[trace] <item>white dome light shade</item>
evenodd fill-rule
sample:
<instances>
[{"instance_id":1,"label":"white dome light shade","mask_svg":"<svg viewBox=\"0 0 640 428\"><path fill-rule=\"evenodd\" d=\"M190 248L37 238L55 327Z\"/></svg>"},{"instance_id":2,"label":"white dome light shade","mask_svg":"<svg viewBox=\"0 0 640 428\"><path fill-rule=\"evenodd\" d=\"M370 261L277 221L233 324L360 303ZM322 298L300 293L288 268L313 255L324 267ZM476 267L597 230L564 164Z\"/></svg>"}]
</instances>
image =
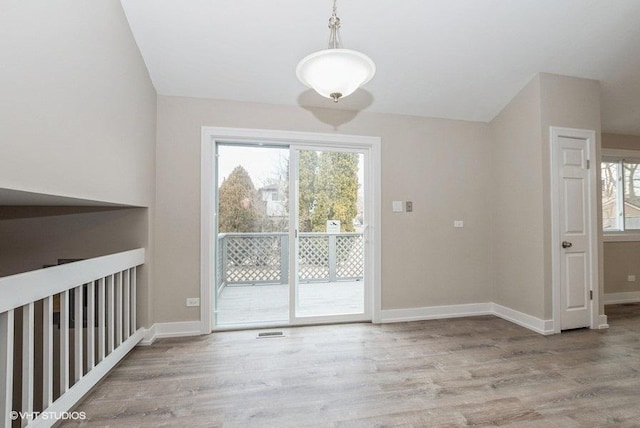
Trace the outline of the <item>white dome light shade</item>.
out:
<instances>
[{"instance_id":1,"label":"white dome light shade","mask_svg":"<svg viewBox=\"0 0 640 428\"><path fill-rule=\"evenodd\" d=\"M340 49L327 49L310 54L301 60L296 69L297 76L300 81L314 90L324 97L332 99L337 102L339 98L349 96L360 86L365 84L374 77L376 70L375 63L367 56L354 50L338 48Z\"/></svg>"}]
</instances>

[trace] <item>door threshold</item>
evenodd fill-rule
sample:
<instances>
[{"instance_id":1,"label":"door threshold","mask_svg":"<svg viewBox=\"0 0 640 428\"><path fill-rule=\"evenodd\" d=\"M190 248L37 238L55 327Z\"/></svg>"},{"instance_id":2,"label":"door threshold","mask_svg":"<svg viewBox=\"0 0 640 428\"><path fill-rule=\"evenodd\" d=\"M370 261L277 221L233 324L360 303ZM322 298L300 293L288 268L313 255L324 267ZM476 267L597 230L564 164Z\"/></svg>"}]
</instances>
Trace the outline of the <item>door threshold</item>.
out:
<instances>
[{"instance_id":1,"label":"door threshold","mask_svg":"<svg viewBox=\"0 0 640 428\"><path fill-rule=\"evenodd\" d=\"M362 320L329 321L302 323L292 324L284 323L262 324L258 325L248 324L243 324L224 326L218 326L213 329L211 333L231 331L238 331L261 330L279 328L279 329L290 328L303 327L346 324L367 323L372 323L372 320L368 319L364 319Z\"/></svg>"}]
</instances>

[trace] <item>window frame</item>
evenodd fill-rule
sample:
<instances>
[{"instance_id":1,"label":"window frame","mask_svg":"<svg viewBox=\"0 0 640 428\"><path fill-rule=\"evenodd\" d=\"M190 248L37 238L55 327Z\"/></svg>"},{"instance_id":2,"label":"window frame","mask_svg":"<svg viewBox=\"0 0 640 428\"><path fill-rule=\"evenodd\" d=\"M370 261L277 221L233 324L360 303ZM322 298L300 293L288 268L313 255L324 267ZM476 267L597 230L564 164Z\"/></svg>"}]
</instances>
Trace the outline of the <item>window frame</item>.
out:
<instances>
[{"instance_id":1,"label":"window frame","mask_svg":"<svg viewBox=\"0 0 640 428\"><path fill-rule=\"evenodd\" d=\"M618 225L622 228L617 230L604 230L601 224L601 230L604 242L635 241L640 241L640 229L625 229L625 222L624 189L625 188L623 162L635 162L640 163L640 150L604 149L603 148L599 165L601 177L602 181L602 162L615 162L619 163L619 179L616 191L617 193L617 213L622 216L618 220ZM602 187L600 190L600 203L602 208Z\"/></svg>"}]
</instances>

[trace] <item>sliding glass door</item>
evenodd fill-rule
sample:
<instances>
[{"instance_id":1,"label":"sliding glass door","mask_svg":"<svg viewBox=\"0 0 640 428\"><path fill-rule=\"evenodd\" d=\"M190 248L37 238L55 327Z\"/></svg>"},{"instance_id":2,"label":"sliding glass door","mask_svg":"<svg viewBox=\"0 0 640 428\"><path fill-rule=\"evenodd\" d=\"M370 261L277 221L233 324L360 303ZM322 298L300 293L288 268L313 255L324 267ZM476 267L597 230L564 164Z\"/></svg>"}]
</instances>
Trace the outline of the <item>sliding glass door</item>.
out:
<instances>
[{"instance_id":1,"label":"sliding glass door","mask_svg":"<svg viewBox=\"0 0 640 428\"><path fill-rule=\"evenodd\" d=\"M366 282L367 246L366 153L346 148L330 148L300 147L284 143L274 144L216 143L216 213L214 295L216 328L233 328L370 320L370 292Z\"/></svg>"},{"instance_id":2,"label":"sliding glass door","mask_svg":"<svg viewBox=\"0 0 640 428\"><path fill-rule=\"evenodd\" d=\"M289 147L227 144L218 144L216 156L217 162L217 218L215 292L215 321L217 326L251 325L289 323L289 216L288 189Z\"/></svg>"},{"instance_id":3,"label":"sliding glass door","mask_svg":"<svg viewBox=\"0 0 640 428\"><path fill-rule=\"evenodd\" d=\"M294 242L296 251L295 294L296 302L294 316L298 319L357 315L365 312L364 268L365 264L364 239L366 224L364 193L364 157L362 153L340 150L317 150L301 149L295 151L297 171L296 190L296 238Z\"/></svg>"}]
</instances>

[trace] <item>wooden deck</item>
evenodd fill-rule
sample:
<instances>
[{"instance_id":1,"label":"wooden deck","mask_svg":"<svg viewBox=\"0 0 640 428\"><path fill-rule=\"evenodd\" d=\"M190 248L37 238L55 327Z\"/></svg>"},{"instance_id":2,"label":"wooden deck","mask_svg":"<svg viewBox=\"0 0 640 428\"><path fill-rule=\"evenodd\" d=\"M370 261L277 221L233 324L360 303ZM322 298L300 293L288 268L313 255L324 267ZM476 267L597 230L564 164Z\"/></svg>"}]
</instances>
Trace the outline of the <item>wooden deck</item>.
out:
<instances>
[{"instance_id":1,"label":"wooden deck","mask_svg":"<svg viewBox=\"0 0 640 428\"><path fill-rule=\"evenodd\" d=\"M67 421L61 426L106 427L375 427L431 427L500 426L520 428L545 427L581 428L588 427L640 427L640 304L607 306L610 330L578 330L545 337L498 318L489 316L379 325L363 324L284 328L285 338L256 339L256 331L221 332L199 337L164 339L148 347L138 347L75 408L86 413L87 421Z\"/></svg>"},{"instance_id":2,"label":"wooden deck","mask_svg":"<svg viewBox=\"0 0 640 428\"><path fill-rule=\"evenodd\" d=\"M289 286L285 284L280 285L237 285L225 287L218 298L216 317L216 326L231 326L237 324L288 322L289 312ZM301 317L346 314L355 314L364 312L364 283L360 281L348 282L317 283L307 283L299 285L299 303L297 315Z\"/></svg>"}]
</instances>

